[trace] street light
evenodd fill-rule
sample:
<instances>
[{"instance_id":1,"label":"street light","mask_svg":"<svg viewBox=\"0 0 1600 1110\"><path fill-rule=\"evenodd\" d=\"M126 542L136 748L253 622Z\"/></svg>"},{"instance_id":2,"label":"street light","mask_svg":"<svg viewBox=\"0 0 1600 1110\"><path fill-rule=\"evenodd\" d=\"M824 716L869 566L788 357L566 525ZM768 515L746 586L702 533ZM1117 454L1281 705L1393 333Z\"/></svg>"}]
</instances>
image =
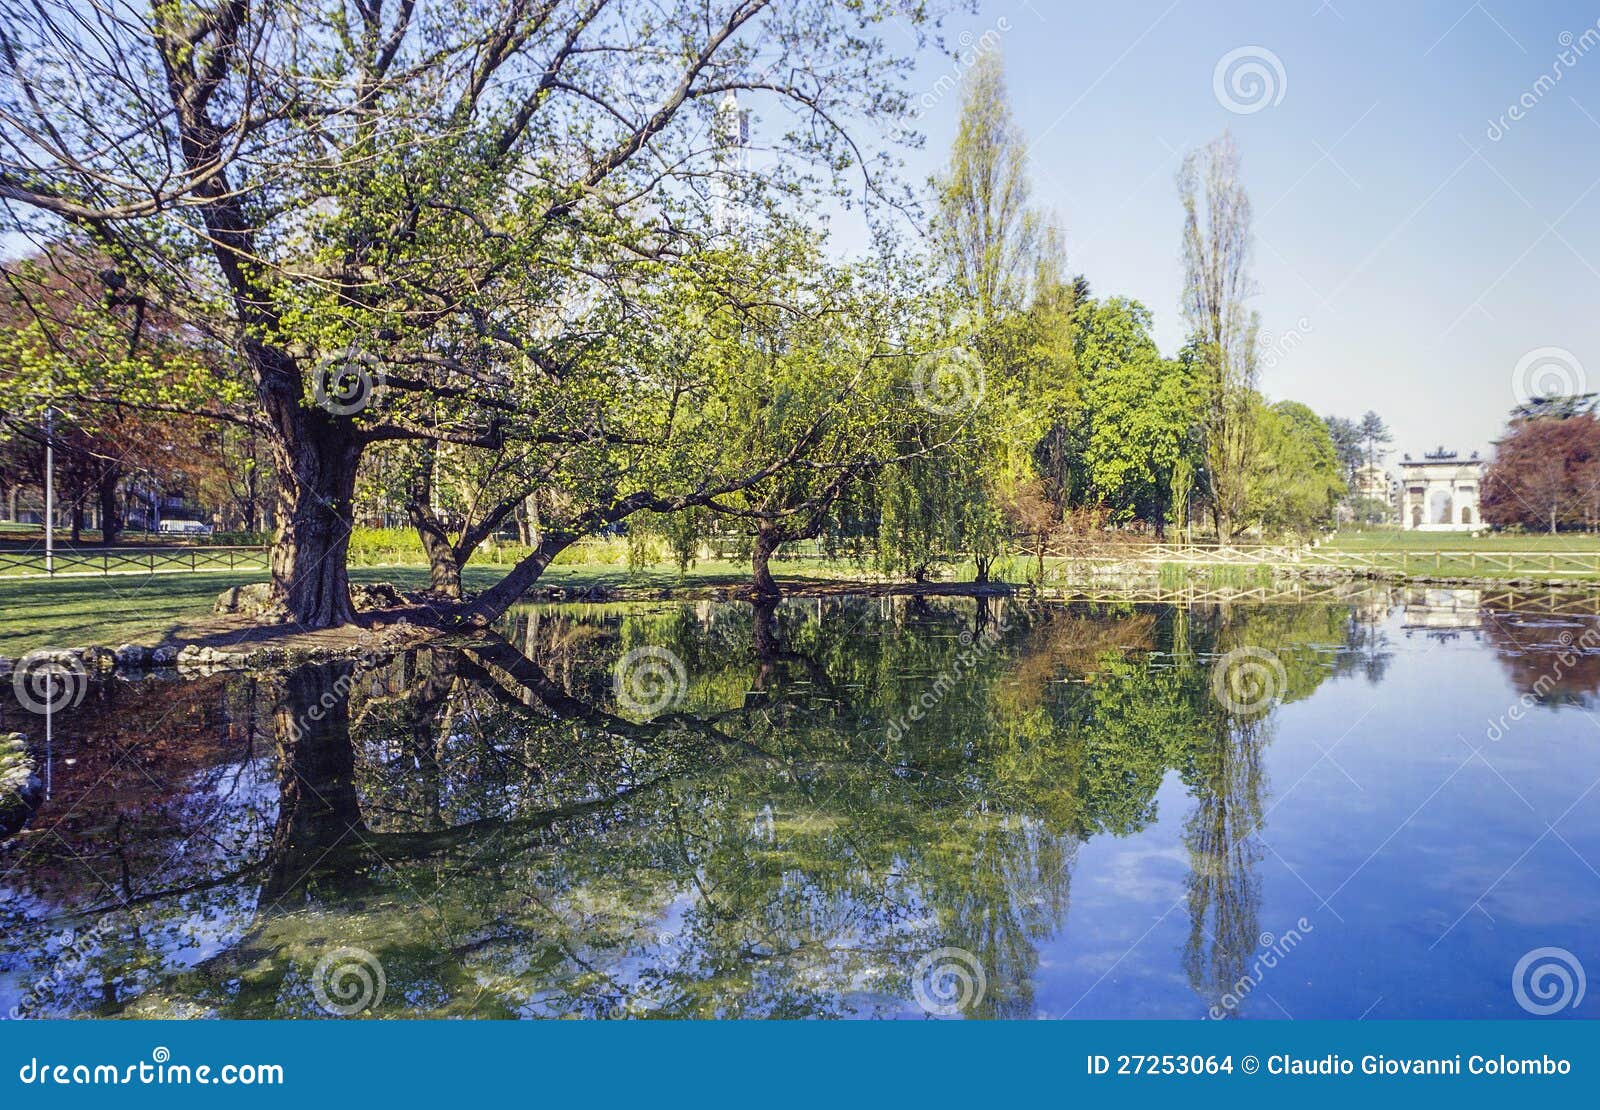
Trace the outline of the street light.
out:
<instances>
[{"instance_id":1,"label":"street light","mask_svg":"<svg viewBox=\"0 0 1600 1110\"><path fill-rule=\"evenodd\" d=\"M54 495L53 486L53 406L47 405L44 424L45 434L45 532L45 567L47 575L54 575L53 555L54 551L53 534Z\"/></svg>"}]
</instances>

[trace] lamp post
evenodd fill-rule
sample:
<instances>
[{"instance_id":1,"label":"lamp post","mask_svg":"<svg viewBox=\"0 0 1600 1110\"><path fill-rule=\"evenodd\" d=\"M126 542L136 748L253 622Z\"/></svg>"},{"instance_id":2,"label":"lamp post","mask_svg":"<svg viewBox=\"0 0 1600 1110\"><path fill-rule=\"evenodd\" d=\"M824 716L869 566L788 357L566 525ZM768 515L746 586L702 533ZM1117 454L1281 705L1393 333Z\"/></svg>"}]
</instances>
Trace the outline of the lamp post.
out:
<instances>
[{"instance_id":1,"label":"lamp post","mask_svg":"<svg viewBox=\"0 0 1600 1110\"><path fill-rule=\"evenodd\" d=\"M46 405L44 426L45 434L45 509L44 513L45 539L45 567L47 575L53 575L54 567L53 515L54 511L53 466L53 406Z\"/></svg>"}]
</instances>

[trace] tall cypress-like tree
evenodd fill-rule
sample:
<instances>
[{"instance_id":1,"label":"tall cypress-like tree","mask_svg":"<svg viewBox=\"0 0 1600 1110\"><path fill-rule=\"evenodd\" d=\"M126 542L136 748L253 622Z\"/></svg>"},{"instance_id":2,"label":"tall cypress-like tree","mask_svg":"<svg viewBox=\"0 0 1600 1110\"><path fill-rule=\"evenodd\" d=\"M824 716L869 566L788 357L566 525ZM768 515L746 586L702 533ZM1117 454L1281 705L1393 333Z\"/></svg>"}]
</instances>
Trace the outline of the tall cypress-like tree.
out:
<instances>
[{"instance_id":1,"label":"tall cypress-like tree","mask_svg":"<svg viewBox=\"0 0 1600 1110\"><path fill-rule=\"evenodd\" d=\"M1256 291L1250 270L1252 212L1249 197L1241 182L1239 152L1230 134L1226 133L1186 157L1177 180L1184 209L1183 250L1185 267L1184 312L1201 355L1208 380L1204 419L1209 496L1219 540L1228 543L1246 507L1248 473L1255 446L1256 338L1259 318L1244 303Z\"/></svg>"},{"instance_id":2,"label":"tall cypress-like tree","mask_svg":"<svg viewBox=\"0 0 1600 1110\"><path fill-rule=\"evenodd\" d=\"M939 240L949 265L977 315L980 328L1022 305L1040 241L1039 219L1029 206L1031 189L1025 166L1026 143L1012 116L999 52L983 53L966 77L959 127L946 173L938 180Z\"/></svg>"}]
</instances>

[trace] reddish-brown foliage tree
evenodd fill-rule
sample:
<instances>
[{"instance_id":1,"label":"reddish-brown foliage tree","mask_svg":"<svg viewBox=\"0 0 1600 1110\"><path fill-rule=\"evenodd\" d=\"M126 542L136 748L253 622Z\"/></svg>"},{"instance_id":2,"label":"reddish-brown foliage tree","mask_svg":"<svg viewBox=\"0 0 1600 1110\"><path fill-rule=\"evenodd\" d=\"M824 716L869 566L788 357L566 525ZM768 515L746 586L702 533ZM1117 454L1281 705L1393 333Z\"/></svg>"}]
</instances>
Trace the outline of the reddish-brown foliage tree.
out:
<instances>
[{"instance_id":1,"label":"reddish-brown foliage tree","mask_svg":"<svg viewBox=\"0 0 1600 1110\"><path fill-rule=\"evenodd\" d=\"M1499 526L1520 525L1554 532L1559 528L1593 527L1600 516L1600 421L1587 412L1565 418L1514 419L1508 435L1496 443L1496 454L1484 478L1480 502L1484 521Z\"/></svg>"}]
</instances>

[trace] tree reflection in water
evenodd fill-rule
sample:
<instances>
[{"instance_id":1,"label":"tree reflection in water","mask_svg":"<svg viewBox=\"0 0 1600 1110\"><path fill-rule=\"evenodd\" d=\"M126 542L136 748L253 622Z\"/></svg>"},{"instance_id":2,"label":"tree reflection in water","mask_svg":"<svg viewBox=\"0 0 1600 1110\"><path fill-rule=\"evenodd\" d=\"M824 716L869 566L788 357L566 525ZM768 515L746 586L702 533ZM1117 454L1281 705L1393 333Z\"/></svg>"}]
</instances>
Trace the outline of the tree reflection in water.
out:
<instances>
[{"instance_id":1,"label":"tree reflection in water","mask_svg":"<svg viewBox=\"0 0 1600 1110\"><path fill-rule=\"evenodd\" d=\"M1351 607L1193 609L1059 606L1028 610L1011 600L829 598L761 607L716 602L532 608L512 615L503 638L422 650L378 662L309 665L283 675L102 686L60 730L77 763L56 768L61 788L3 853L10 875L0 887L1 969L26 1014L318 1016L312 969L331 948L364 948L380 961L388 984L378 1015L579 1016L920 1016L909 977L919 958L938 947L966 949L984 969L987 987L966 1016L1033 1016L1041 945L1066 933L1074 858L1090 837L1132 835L1156 819L1156 793L1170 774L1190 793L1187 976L1207 1006L1233 987L1258 940L1262 749L1271 741L1271 710L1243 718L1211 697L1209 668L1234 645L1267 644L1284 660L1291 701L1335 673L1369 671L1382 647ZM648 644L674 653L688 681L661 713L639 714L618 703L612 668L628 651ZM914 703L927 710L910 728L889 728Z\"/></svg>"}]
</instances>

